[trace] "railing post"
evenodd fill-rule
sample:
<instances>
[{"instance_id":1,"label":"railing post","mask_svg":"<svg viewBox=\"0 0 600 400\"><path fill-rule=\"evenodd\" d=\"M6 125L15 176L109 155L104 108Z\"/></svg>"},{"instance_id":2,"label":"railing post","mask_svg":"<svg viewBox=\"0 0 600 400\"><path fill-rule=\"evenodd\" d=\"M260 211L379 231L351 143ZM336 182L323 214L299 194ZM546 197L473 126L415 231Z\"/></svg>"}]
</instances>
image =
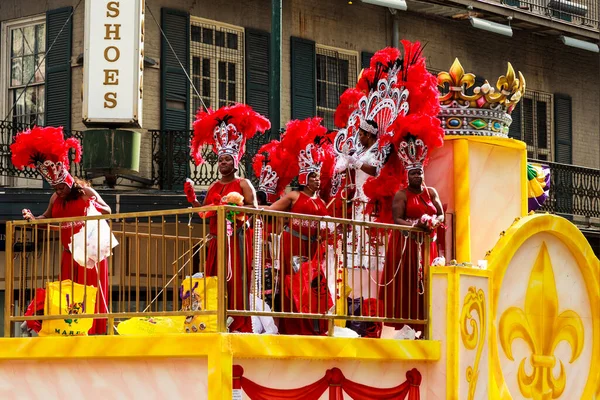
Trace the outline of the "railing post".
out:
<instances>
[{"instance_id":1,"label":"railing post","mask_svg":"<svg viewBox=\"0 0 600 400\"><path fill-rule=\"evenodd\" d=\"M423 262L423 270L424 302L424 312L427 323L425 327L425 332L423 332L426 340L431 340L432 336L431 326L432 326L430 319L431 313L430 304L431 306L431 296L432 294L430 289L431 275L431 262L430 258L431 240L431 236L425 232L424 237L424 254L422 262Z\"/></svg>"},{"instance_id":2,"label":"railing post","mask_svg":"<svg viewBox=\"0 0 600 400\"><path fill-rule=\"evenodd\" d=\"M217 254L218 288L218 303L217 326L218 332L226 332L227 304L226 277L225 266L227 249L226 248L226 231L225 208L221 205L217 210Z\"/></svg>"},{"instance_id":3,"label":"railing post","mask_svg":"<svg viewBox=\"0 0 600 400\"><path fill-rule=\"evenodd\" d=\"M4 337L11 337L11 322L13 289L13 236L13 225L11 221L7 221L6 224L5 251L5 298L4 321Z\"/></svg>"}]
</instances>

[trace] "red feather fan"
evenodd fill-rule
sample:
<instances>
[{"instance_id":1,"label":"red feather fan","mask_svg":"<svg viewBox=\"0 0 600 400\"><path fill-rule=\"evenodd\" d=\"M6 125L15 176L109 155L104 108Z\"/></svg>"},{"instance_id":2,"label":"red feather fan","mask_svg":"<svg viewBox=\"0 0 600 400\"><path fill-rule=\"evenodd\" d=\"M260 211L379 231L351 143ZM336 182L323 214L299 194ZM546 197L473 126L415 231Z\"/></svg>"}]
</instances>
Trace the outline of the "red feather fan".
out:
<instances>
[{"instance_id":1,"label":"red feather fan","mask_svg":"<svg viewBox=\"0 0 600 400\"><path fill-rule=\"evenodd\" d=\"M337 108L334 115L334 121L335 125L339 128L346 128L348 120L350 116L358 106L358 102L365 94L361 91L355 88L349 88L343 92L343 93L340 97L340 103Z\"/></svg>"},{"instance_id":2,"label":"red feather fan","mask_svg":"<svg viewBox=\"0 0 600 400\"><path fill-rule=\"evenodd\" d=\"M329 201L331 185L333 179L336 161L336 155L332 143L330 143L328 139L324 138L321 141L320 147L324 151L322 160L323 164L321 170L320 178L321 184L321 188L320 193L321 197L325 202Z\"/></svg>"},{"instance_id":3,"label":"red feather fan","mask_svg":"<svg viewBox=\"0 0 600 400\"><path fill-rule=\"evenodd\" d=\"M370 61L370 68L375 69L379 66L379 67L383 66L385 70L392 66L396 60L400 57L400 53L399 49L390 47L385 48L380 50L375 53L372 57Z\"/></svg>"},{"instance_id":4,"label":"red feather fan","mask_svg":"<svg viewBox=\"0 0 600 400\"><path fill-rule=\"evenodd\" d=\"M272 170L276 172L278 176L278 181L276 189L276 195L280 196L284 191L287 186L293 179L296 176L290 162L291 156L286 151L281 148L279 141L274 140L262 146L254 157L252 166L256 176L260 176L262 171L263 165L267 164L271 166Z\"/></svg>"}]
</instances>

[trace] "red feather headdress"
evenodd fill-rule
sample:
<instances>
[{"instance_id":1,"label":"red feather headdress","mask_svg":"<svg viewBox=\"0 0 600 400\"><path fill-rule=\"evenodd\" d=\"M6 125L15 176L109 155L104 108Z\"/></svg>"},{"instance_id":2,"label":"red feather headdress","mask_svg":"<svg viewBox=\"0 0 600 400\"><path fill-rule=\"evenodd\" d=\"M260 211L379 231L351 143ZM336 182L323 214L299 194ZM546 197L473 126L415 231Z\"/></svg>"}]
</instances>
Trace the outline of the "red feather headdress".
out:
<instances>
[{"instance_id":1,"label":"red feather headdress","mask_svg":"<svg viewBox=\"0 0 600 400\"><path fill-rule=\"evenodd\" d=\"M18 168L22 169L26 166L36 168L45 179L53 186L63 183L71 187L75 181L68 171L70 166L69 153L70 148L75 150L75 162L81 161L81 146L78 140L74 138L64 139L63 127L34 127L16 135L15 142L10 146L12 163Z\"/></svg>"},{"instance_id":2,"label":"red feather headdress","mask_svg":"<svg viewBox=\"0 0 600 400\"><path fill-rule=\"evenodd\" d=\"M312 173L316 173L320 174L323 163L327 155L319 144L320 138L325 137L328 129L321 125L322 119L317 117L303 120L293 120L288 122L286 126L286 130L281 139L281 148L296 160L292 168L298 178L299 185L306 185L308 181L308 176Z\"/></svg>"},{"instance_id":3,"label":"red feather headdress","mask_svg":"<svg viewBox=\"0 0 600 400\"><path fill-rule=\"evenodd\" d=\"M204 162L201 154L202 146L207 145L212 145L213 151L220 156L226 154L233 158L236 170L243 154L246 141L251 138L258 132L263 133L271 127L269 120L255 111L251 107L244 104L237 104L222 107L216 111L209 110L197 112L196 120L193 124L194 132L191 147L191 153L197 165Z\"/></svg>"},{"instance_id":4,"label":"red feather headdress","mask_svg":"<svg viewBox=\"0 0 600 400\"><path fill-rule=\"evenodd\" d=\"M290 168L290 157L287 152L280 147L280 141L274 140L260 148L253 159L253 169L256 176L259 176L259 182L257 190L266 193L268 203L274 203L282 194L286 187L292 180L295 177L293 168Z\"/></svg>"}]
</instances>

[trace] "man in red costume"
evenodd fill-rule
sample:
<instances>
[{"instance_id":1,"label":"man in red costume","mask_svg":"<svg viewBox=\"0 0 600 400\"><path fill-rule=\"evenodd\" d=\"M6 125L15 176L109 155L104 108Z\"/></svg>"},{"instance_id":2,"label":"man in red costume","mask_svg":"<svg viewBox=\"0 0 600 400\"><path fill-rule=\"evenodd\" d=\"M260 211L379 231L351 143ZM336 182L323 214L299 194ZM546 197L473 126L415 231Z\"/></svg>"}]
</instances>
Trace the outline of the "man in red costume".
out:
<instances>
[{"instance_id":1,"label":"man in red costume","mask_svg":"<svg viewBox=\"0 0 600 400\"><path fill-rule=\"evenodd\" d=\"M282 236L282 252L281 281L283 285L281 300L275 303L275 308L287 312L325 313L333 305L327 289L326 277L321 268L324 250L320 236L322 231L318 222L292 218L285 227ZM321 118L313 118L301 121L295 120L288 123L281 144L281 150L286 152L292 157L289 161L290 167L297 173L299 189L288 193L268 208L277 211L288 211L292 213L322 216L329 215L326 206L319 194L321 183L321 175L331 177L333 173L334 161L333 151L317 144L326 133L326 129L321 124ZM281 334L327 334L327 322L307 319L281 319L279 329ZM299 278L312 268L316 268L315 278L305 282ZM310 296L303 296L303 293L310 293ZM313 272L307 273L313 277Z\"/></svg>"},{"instance_id":2,"label":"man in red costume","mask_svg":"<svg viewBox=\"0 0 600 400\"><path fill-rule=\"evenodd\" d=\"M202 205L207 206L236 203L236 205L256 207L256 195L251 182L238 176L239 161L243 155L245 142L257 133L270 129L270 122L247 105L238 104L224 107L216 111L199 112L194 123L194 136L192 142L192 154L197 164L202 164L201 150L203 145L211 145L218 156L218 167L221 178L210 186ZM215 212L201 213L202 218L209 218L209 233L205 269L206 276L217 276L217 235L227 235L226 276L220 278L227 279L227 305L229 310L244 310L249 298L249 279L252 267L252 236L247 219L241 215L226 222L229 226L228 232L218 232ZM229 327L229 332L252 332L252 324L249 317L235 317ZM197 200L192 183L188 180L183 188L189 201L195 208L201 205Z\"/></svg>"},{"instance_id":3,"label":"man in red costume","mask_svg":"<svg viewBox=\"0 0 600 400\"><path fill-rule=\"evenodd\" d=\"M51 184L55 191L51 197L46 211L41 215L36 217L27 209L23 209L23 217L28 220L52 218L80 217L87 216L89 207L93 207L102 214L110 214L111 210L98 193L85 182L71 176L69 172L69 159L68 155L71 148L75 149L75 162L79 162L81 157L81 147L79 141L74 138L65 140L62 127L34 127L33 129L19 133L11 147L12 161L15 166L21 168L27 166L36 168L44 178ZM73 258L69 249L73 236L83 229L84 222L77 223L61 223L61 241L63 248L59 281L70 279L74 282L99 288L95 312L100 313L107 313L108 271L106 257L91 268L79 265ZM106 319L96 319L88 334L105 334L107 329Z\"/></svg>"}]
</instances>

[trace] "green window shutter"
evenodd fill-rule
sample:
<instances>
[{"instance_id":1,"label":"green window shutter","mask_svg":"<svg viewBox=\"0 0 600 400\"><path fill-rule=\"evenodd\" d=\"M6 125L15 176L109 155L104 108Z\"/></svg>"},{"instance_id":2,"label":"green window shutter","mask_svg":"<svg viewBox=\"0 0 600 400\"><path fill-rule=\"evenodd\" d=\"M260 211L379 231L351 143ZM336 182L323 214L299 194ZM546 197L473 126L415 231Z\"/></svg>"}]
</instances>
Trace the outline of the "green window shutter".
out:
<instances>
[{"instance_id":1,"label":"green window shutter","mask_svg":"<svg viewBox=\"0 0 600 400\"><path fill-rule=\"evenodd\" d=\"M374 53L368 52L366 51L362 51L361 54L361 68L368 68L370 64L370 61Z\"/></svg>"},{"instance_id":2,"label":"green window shutter","mask_svg":"<svg viewBox=\"0 0 600 400\"><path fill-rule=\"evenodd\" d=\"M189 110L190 102L190 89L185 71L189 71L189 59L190 21L188 12L162 8L162 28L169 43L162 36L161 51L161 78L162 84L161 103L162 109L161 130L190 130ZM183 65L184 71L181 67L179 61Z\"/></svg>"},{"instance_id":3,"label":"green window shutter","mask_svg":"<svg viewBox=\"0 0 600 400\"><path fill-rule=\"evenodd\" d=\"M554 95L555 103L554 115L555 123L555 161L560 163L571 164L572 162L572 104L571 97L567 95L556 94Z\"/></svg>"},{"instance_id":4,"label":"green window shutter","mask_svg":"<svg viewBox=\"0 0 600 400\"><path fill-rule=\"evenodd\" d=\"M161 188L172 190L181 189L189 172L190 159L189 154L190 126L190 88L186 73L189 69L190 49L190 18L187 12L165 8L161 9L161 22L163 31L168 41L163 36L161 40L161 120L163 161ZM181 68L180 61L185 70Z\"/></svg>"},{"instance_id":5,"label":"green window shutter","mask_svg":"<svg viewBox=\"0 0 600 400\"><path fill-rule=\"evenodd\" d=\"M270 87L269 83L270 63L270 33L256 29L246 28L245 33L245 55L246 61L245 65L246 81L246 103L251 106L254 110L265 116L269 117L269 93Z\"/></svg>"},{"instance_id":6,"label":"green window shutter","mask_svg":"<svg viewBox=\"0 0 600 400\"><path fill-rule=\"evenodd\" d=\"M303 119L316 116L316 57L315 42L308 40L295 37L291 37L291 115L292 119Z\"/></svg>"},{"instance_id":7,"label":"green window shutter","mask_svg":"<svg viewBox=\"0 0 600 400\"><path fill-rule=\"evenodd\" d=\"M245 28L245 63L246 85L246 103L250 106L257 112L268 118L270 113L270 33L265 31L258 30L250 28ZM246 143L246 150L243 162L245 169L245 176L256 183L256 179L251 166L252 158L257 152L260 147L267 142L269 138L269 134L257 135ZM276 132L278 127L274 127Z\"/></svg>"},{"instance_id":8,"label":"green window shutter","mask_svg":"<svg viewBox=\"0 0 600 400\"><path fill-rule=\"evenodd\" d=\"M508 137L516 139L521 140L522 136L521 115L521 102L518 102L511 114L512 122L509 128Z\"/></svg>"},{"instance_id":9,"label":"green window shutter","mask_svg":"<svg viewBox=\"0 0 600 400\"><path fill-rule=\"evenodd\" d=\"M71 69L72 19L69 19L72 12L72 7L60 8L46 12L46 50L54 43L46 57L45 104L45 120L47 126L62 126L68 132L71 128Z\"/></svg>"}]
</instances>

